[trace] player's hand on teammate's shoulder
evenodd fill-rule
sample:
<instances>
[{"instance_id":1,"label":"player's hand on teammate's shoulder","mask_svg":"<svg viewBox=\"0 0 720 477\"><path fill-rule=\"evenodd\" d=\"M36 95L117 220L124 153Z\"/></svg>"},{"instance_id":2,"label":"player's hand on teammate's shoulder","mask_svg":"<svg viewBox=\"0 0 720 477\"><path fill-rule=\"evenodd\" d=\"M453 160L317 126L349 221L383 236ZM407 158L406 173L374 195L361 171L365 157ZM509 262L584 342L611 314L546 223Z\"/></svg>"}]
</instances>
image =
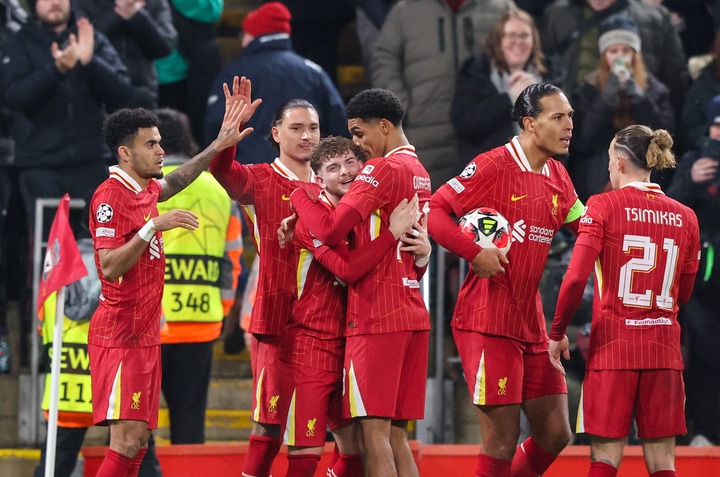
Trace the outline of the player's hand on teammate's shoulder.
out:
<instances>
[{"instance_id":1,"label":"player's hand on teammate's shoulder","mask_svg":"<svg viewBox=\"0 0 720 477\"><path fill-rule=\"evenodd\" d=\"M564 335L562 340L560 341L549 340L549 344L548 353L550 361L553 367L564 376L566 373L561 361L561 356L567 360L570 360L569 345L569 341L567 335Z\"/></svg>"},{"instance_id":2,"label":"player's hand on teammate's shoulder","mask_svg":"<svg viewBox=\"0 0 720 477\"><path fill-rule=\"evenodd\" d=\"M471 263L472 270L480 278L489 278L505 272L505 268L502 266L510 263L505 255L505 254L495 247L487 247L480 251L476 256Z\"/></svg>"},{"instance_id":3,"label":"player's hand on teammate's shoulder","mask_svg":"<svg viewBox=\"0 0 720 477\"><path fill-rule=\"evenodd\" d=\"M277 230L277 235L281 250L289 243L291 242L294 236L294 232L298 217L296 213L293 213L292 215L285 218L281 220L280 226Z\"/></svg>"},{"instance_id":4,"label":"player's hand on teammate's shoulder","mask_svg":"<svg viewBox=\"0 0 720 477\"><path fill-rule=\"evenodd\" d=\"M195 230L199 225L198 216L187 210L175 209L152 219L155 226L156 230L162 231L169 230L180 227L190 230Z\"/></svg>"}]
</instances>

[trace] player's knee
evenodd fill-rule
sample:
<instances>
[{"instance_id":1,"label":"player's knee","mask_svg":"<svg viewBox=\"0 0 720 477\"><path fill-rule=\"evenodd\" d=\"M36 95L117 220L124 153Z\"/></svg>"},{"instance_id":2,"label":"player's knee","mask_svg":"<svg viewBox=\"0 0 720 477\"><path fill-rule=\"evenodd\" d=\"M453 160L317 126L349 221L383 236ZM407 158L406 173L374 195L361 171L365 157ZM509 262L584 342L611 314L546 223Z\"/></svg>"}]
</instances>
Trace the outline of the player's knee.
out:
<instances>
[{"instance_id":1,"label":"player's knee","mask_svg":"<svg viewBox=\"0 0 720 477\"><path fill-rule=\"evenodd\" d=\"M512 460L516 450L517 444L517 440L513 441L507 440L497 440L491 441L484 442L482 453L494 458L501 460Z\"/></svg>"},{"instance_id":2,"label":"player's knee","mask_svg":"<svg viewBox=\"0 0 720 477\"><path fill-rule=\"evenodd\" d=\"M541 448L552 454L558 454L572 442L572 434L569 426L561 426L554 430L554 432L548 434L544 440L544 442L538 442Z\"/></svg>"},{"instance_id":3,"label":"player's knee","mask_svg":"<svg viewBox=\"0 0 720 477\"><path fill-rule=\"evenodd\" d=\"M148 437L144 437L136 433L124 433L112 437L110 447L125 456L133 458L138 454L139 450L147 445Z\"/></svg>"}]
</instances>

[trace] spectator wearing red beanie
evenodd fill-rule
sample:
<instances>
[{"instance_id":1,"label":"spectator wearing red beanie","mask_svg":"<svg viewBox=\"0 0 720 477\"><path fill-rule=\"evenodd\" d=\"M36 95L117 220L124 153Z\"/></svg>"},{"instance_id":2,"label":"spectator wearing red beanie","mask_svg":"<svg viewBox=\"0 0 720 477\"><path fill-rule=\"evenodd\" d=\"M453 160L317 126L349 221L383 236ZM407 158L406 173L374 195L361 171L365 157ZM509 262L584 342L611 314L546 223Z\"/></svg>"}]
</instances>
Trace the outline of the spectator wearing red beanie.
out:
<instances>
[{"instance_id":1,"label":"spectator wearing red beanie","mask_svg":"<svg viewBox=\"0 0 720 477\"><path fill-rule=\"evenodd\" d=\"M291 19L291 15L286 6L279 2L273 1L264 4L257 9L248 13L242 23L242 28L246 33L255 37L276 33L282 33L291 34L291 28L290 23Z\"/></svg>"}]
</instances>

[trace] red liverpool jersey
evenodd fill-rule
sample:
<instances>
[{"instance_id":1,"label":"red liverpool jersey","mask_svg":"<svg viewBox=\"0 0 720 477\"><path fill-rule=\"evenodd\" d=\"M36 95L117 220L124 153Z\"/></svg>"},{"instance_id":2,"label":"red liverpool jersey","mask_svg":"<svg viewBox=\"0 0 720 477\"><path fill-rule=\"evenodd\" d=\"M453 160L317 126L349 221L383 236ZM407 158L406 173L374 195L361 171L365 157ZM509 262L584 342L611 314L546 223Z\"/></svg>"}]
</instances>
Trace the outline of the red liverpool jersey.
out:
<instances>
[{"instance_id":1,"label":"red liverpool jersey","mask_svg":"<svg viewBox=\"0 0 720 477\"><path fill-rule=\"evenodd\" d=\"M102 288L99 305L90 322L88 343L99 346L132 348L160 345L161 302L164 284L165 258L161 233L157 231L143 252L138 262L121 277L112 282L104 278L101 271L97 251L103 249L115 249L129 242L147 221L158 216L157 204L162 188L158 181L152 179L144 190L132 177L114 165L110 170L110 177L98 187L91 200L89 222L95 250L95 261Z\"/></svg>"},{"instance_id":2,"label":"red liverpool jersey","mask_svg":"<svg viewBox=\"0 0 720 477\"><path fill-rule=\"evenodd\" d=\"M693 274L698 270L699 232L697 218L691 209L666 196L656 184L634 182L620 189L594 196L589 199L587 210L581 221L577 244L590 246L600 253L595 272L596 287L588 369L683 369L680 347L680 327L677 320L678 308L677 297L681 274Z\"/></svg>"},{"instance_id":3,"label":"red liverpool jersey","mask_svg":"<svg viewBox=\"0 0 720 477\"><path fill-rule=\"evenodd\" d=\"M396 240L389 230L363 248L350 252L346 243L330 248L314 237L301 219L297 222L293 244L298 248L297 277L297 300L283 338L282 359L293 364L337 372L342 371L347 297L347 283L354 283L377 265L383 255L396 245ZM319 199L330 211L335 207L323 192Z\"/></svg>"},{"instance_id":4,"label":"red liverpool jersey","mask_svg":"<svg viewBox=\"0 0 720 477\"><path fill-rule=\"evenodd\" d=\"M495 277L482 279L470 270L461 288L452 321L452 327L535 343L547 341L546 327L538 288L553 237L563 224L577 219L582 214L582 208L570 179L563 165L553 159L549 159L539 174L533 172L517 138L509 143L478 156L469 163L461 174L440 187L438 191L454 209L457 218L478 207L491 207L507 218L512 227L513 243L507 257L510 263L505 267L506 272Z\"/></svg>"},{"instance_id":5,"label":"red liverpool jersey","mask_svg":"<svg viewBox=\"0 0 720 477\"><path fill-rule=\"evenodd\" d=\"M227 151L234 152L234 148L230 148L212 162L211 171L227 191L232 199L238 201L243 207L258 254L260 262L256 299L252 312L249 333L279 336L289 317L296 297L296 286L295 266L297 258L297 250L291 246L280 249L277 232L282 219L292 215L289 196L298 186L298 177L277 159L271 164L242 165L234 161Z\"/></svg>"},{"instance_id":6,"label":"red liverpool jersey","mask_svg":"<svg viewBox=\"0 0 720 477\"><path fill-rule=\"evenodd\" d=\"M430 329L429 316L420 292L419 279L412 254L399 251L399 242L397 247L390 252L386 252L376 267L367 275L349 288L347 316L347 335L376 334L405 331ZM385 157L369 160L340 202L354 208L364 218L355 228L355 249L368 244L388 228L390 214L402 199L409 199L418 193L421 211L427 212L431 191L430 178L411 146L403 146L390 151Z\"/></svg>"},{"instance_id":7,"label":"red liverpool jersey","mask_svg":"<svg viewBox=\"0 0 720 477\"><path fill-rule=\"evenodd\" d=\"M344 335L345 329L345 313L347 298L347 290L346 285L318 262L315 255L327 247L314 238L303 222L299 220L296 226L293 242L298 254L296 274L297 298L283 341L282 360L295 364L339 373L343 365ZM332 207L323 197L323 203Z\"/></svg>"}]
</instances>

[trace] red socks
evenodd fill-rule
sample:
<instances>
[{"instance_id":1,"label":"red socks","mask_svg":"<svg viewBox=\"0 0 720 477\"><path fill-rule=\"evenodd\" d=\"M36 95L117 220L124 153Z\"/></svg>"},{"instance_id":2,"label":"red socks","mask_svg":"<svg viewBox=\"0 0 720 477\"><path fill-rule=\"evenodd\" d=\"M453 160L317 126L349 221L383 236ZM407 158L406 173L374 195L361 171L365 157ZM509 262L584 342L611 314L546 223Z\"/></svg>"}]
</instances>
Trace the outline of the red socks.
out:
<instances>
[{"instance_id":1,"label":"red socks","mask_svg":"<svg viewBox=\"0 0 720 477\"><path fill-rule=\"evenodd\" d=\"M333 448L333 453L332 453L328 467L328 471L329 470L333 469L335 465L338 461L340 458L340 453L337 444L335 444Z\"/></svg>"},{"instance_id":2,"label":"red socks","mask_svg":"<svg viewBox=\"0 0 720 477\"><path fill-rule=\"evenodd\" d=\"M268 477L271 471L272 463L282 444L282 440L278 437L251 435L249 441L248 453L242 470L242 474L250 477Z\"/></svg>"},{"instance_id":3,"label":"red socks","mask_svg":"<svg viewBox=\"0 0 720 477\"><path fill-rule=\"evenodd\" d=\"M144 458L147 452L147 446L139 450L137 455L133 460L132 469L130 473L128 473L127 477L137 477L139 473L140 468Z\"/></svg>"},{"instance_id":4,"label":"red socks","mask_svg":"<svg viewBox=\"0 0 720 477\"><path fill-rule=\"evenodd\" d=\"M618 470L611 465L603 462L592 462L587 477L616 477Z\"/></svg>"},{"instance_id":5,"label":"red socks","mask_svg":"<svg viewBox=\"0 0 720 477\"><path fill-rule=\"evenodd\" d=\"M339 453L339 458L335 464L329 468L328 477L363 477L363 468L360 456L354 455L347 455Z\"/></svg>"},{"instance_id":6,"label":"red socks","mask_svg":"<svg viewBox=\"0 0 720 477\"><path fill-rule=\"evenodd\" d=\"M132 475L133 463L133 459L119 453L109 448L108 448L105 456L96 474L96 477L114 477Z\"/></svg>"},{"instance_id":7,"label":"red socks","mask_svg":"<svg viewBox=\"0 0 720 477\"><path fill-rule=\"evenodd\" d=\"M500 460L483 454L479 454L475 471L476 477L511 477L511 467L512 461L508 460Z\"/></svg>"},{"instance_id":8,"label":"red socks","mask_svg":"<svg viewBox=\"0 0 720 477\"><path fill-rule=\"evenodd\" d=\"M286 477L313 477L321 456L317 454L298 454L290 455L287 456L288 462L288 469Z\"/></svg>"},{"instance_id":9,"label":"red socks","mask_svg":"<svg viewBox=\"0 0 720 477\"><path fill-rule=\"evenodd\" d=\"M662 471L658 471L651 474L650 477L678 477L677 471L673 470L660 470Z\"/></svg>"},{"instance_id":10,"label":"red socks","mask_svg":"<svg viewBox=\"0 0 720 477\"><path fill-rule=\"evenodd\" d=\"M543 474L555 460L557 456L549 453L537 445L533 438L530 437L517 447L512 461L511 472L512 477L536 477Z\"/></svg>"}]
</instances>

